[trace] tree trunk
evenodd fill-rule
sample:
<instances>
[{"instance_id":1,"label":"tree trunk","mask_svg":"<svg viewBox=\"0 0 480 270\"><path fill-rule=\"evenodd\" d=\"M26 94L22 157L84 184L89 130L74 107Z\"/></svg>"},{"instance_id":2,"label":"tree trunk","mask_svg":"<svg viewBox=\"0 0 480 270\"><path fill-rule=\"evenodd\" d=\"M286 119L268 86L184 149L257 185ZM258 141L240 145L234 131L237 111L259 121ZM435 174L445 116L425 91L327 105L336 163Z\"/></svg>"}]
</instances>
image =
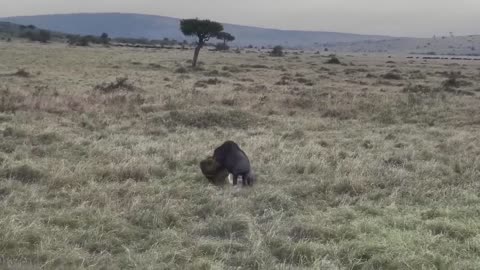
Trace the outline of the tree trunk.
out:
<instances>
[{"instance_id":1,"label":"tree trunk","mask_svg":"<svg viewBox=\"0 0 480 270\"><path fill-rule=\"evenodd\" d=\"M195 49L194 54L193 62L192 63L192 67L196 67L199 54L200 51L202 47L203 46L199 44Z\"/></svg>"}]
</instances>

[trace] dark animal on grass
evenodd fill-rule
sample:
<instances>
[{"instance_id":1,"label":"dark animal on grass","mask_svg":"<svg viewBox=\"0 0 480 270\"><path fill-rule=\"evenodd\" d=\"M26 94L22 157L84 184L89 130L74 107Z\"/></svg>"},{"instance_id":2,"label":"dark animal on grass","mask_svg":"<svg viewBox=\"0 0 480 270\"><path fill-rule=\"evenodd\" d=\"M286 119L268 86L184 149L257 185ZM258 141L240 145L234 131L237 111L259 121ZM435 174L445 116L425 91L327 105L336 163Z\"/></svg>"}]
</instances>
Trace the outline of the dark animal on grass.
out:
<instances>
[{"instance_id":1,"label":"dark animal on grass","mask_svg":"<svg viewBox=\"0 0 480 270\"><path fill-rule=\"evenodd\" d=\"M200 164L200 168L203 174L209 181L211 183L218 186L223 185L227 183L227 179L229 172L211 157L207 157L207 158L201 161Z\"/></svg>"},{"instance_id":2,"label":"dark animal on grass","mask_svg":"<svg viewBox=\"0 0 480 270\"><path fill-rule=\"evenodd\" d=\"M233 186L237 185L237 181L239 176L241 176L243 185L251 185L255 182L256 178L251 168L250 162L248 157L245 153L235 142L231 141L225 141L222 145L215 149L213 157L218 164L227 169L227 171L233 175Z\"/></svg>"}]
</instances>

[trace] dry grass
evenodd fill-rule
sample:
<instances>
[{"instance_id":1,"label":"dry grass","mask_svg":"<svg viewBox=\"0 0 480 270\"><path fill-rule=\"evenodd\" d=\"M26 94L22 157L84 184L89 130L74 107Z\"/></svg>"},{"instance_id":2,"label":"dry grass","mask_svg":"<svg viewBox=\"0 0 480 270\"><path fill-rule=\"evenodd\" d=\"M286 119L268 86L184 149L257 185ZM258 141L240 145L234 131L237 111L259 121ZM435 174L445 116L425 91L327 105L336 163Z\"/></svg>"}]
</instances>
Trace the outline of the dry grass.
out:
<instances>
[{"instance_id":1,"label":"dry grass","mask_svg":"<svg viewBox=\"0 0 480 270\"><path fill-rule=\"evenodd\" d=\"M33 76L2 76L0 90L0 268L25 269L384 269L477 269L480 264L480 196L480 118L478 69L470 61L454 66L441 61L426 62L378 56L341 56L343 65L326 65L324 59L307 52L282 58L261 57L256 54L224 54L202 51L202 69L178 68L187 65L192 52L167 50L151 51L128 48L72 48L53 43L47 46L11 42L0 44L2 50L0 74L8 74L22 66ZM210 185L201 173L198 163L226 139L236 140L249 155L258 178L255 187L240 189ZM459 72L454 86L444 82ZM385 61L395 61L396 71L385 65ZM141 63L162 63L160 68ZM401 74L395 79L384 74ZM459 91L474 93L470 97Z\"/></svg>"}]
</instances>

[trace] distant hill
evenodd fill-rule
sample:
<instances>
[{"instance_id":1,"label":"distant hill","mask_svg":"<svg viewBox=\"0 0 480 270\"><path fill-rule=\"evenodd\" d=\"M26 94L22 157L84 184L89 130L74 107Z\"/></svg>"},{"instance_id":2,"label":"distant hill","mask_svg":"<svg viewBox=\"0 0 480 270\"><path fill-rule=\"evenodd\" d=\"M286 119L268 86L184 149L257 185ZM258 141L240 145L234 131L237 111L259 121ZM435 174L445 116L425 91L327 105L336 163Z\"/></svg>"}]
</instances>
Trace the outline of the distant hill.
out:
<instances>
[{"instance_id":1,"label":"distant hill","mask_svg":"<svg viewBox=\"0 0 480 270\"><path fill-rule=\"evenodd\" d=\"M179 19L167 17L151 15L116 13L80 13L76 14L44 15L0 18L0 21L6 21L19 24L30 25L34 25L38 27L60 32L87 35L99 35L103 32L107 33L112 37L145 38L152 39L172 38L179 40L186 39L179 29ZM385 36L351 34L347 33L302 31L279 30L228 24L224 24L226 31L232 33L237 39L234 44L246 46L251 45L258 46L281 45L288 47L305 47L320 46L325 43L372 41L388 40L392 38Z\"/></svg>"}]
</instances>

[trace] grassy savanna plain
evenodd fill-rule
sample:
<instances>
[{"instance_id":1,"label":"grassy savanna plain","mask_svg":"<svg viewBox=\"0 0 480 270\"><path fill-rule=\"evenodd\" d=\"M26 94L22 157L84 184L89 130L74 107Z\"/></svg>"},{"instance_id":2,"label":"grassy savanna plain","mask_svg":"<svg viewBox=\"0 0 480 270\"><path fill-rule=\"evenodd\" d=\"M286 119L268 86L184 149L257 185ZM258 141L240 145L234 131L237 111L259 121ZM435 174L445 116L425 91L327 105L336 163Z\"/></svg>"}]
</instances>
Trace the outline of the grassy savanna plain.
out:
<instances>
[{"instance_id":1,"label":"grassy savanna plain","mask_svg":"<svg viewBox=\"0 0 480 270\"><path fill-rule=\"evenodd\" d=\"M77 48L59 44L44 45L14 42L0 44L0 266L5 269L480 269L480 69L477 61L421 60L382 55L338 55L342 64L326 64L328 57L312 53L290 54L284 57L271 57L264 53L244 51L240 54L202 51L200 69L190 69L191 50L151 50L128 48ZM258 179L254 188L217 187L209 184L200 171L198 163L224 141L237 141L250 157Z\"/></svg>"}]
</instances>

